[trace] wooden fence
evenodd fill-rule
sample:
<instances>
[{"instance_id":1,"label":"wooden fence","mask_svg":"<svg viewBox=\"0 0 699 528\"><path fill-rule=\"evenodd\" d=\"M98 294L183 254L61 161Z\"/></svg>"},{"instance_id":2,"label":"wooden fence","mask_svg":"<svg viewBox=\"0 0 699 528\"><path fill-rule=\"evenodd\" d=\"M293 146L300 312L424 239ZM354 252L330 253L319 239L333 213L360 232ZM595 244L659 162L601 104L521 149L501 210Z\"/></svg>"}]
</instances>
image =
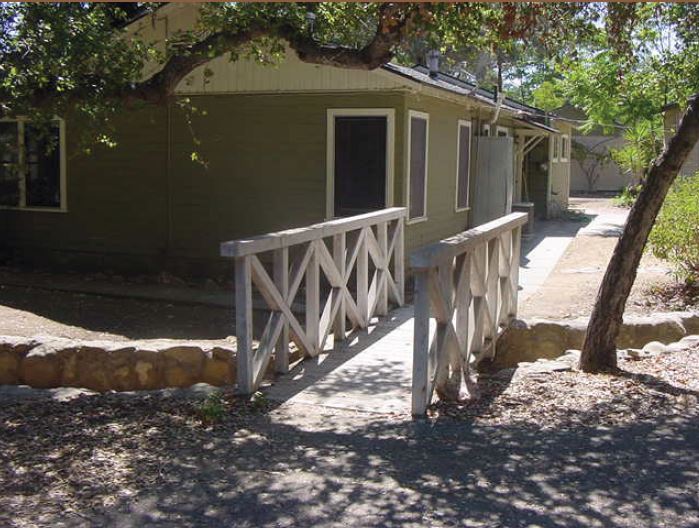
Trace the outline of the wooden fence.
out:
<instances>
[{"instance_id":1,"label":"wooden fence","mask_svg":"<svg viewBox=\"0 0 699 528\"><path fill-rule=\"evenodd\" d=\"M389 301L401 306L404 302L404 223L407 213L406 208L391 208L383 210L330 221L303 228L288 230L221 244L221 256L235 258L235 290L238 384L241 392L251 394L259 386L274 350L276 372L285 373L289 367L289 341L293 341L306 356L314 356L322 352L331 331L337 341L346 337L348 321L353 328L366 328L373 316L387 314ZM269 315L257 347L253 350L253 285L257 288L269 310ZM292 306L303 281L305 296L305 325L292 310ZM265 266L260 254L272 254L272 274ZM290 250L296 255L290 266Z\"/></svg>"},{"instance_id":2,"label":"wooden fence","mask_svg":"<svg viewBox=\"0 0 699 528\"><path fill-rule=\"evenodd\" d=\"M470 383L470 368L486 357L492 357L499 332L516 316L519 273L521 226L527 222L527 213L513 213L418 250L411 254L410 265L415 274L412 412L416 415L424 414L435 390L441 399L452 400L459 398L462 388ZM436 320L433 331L429 324L432 318Z\"/></svg>"}]
</instances>

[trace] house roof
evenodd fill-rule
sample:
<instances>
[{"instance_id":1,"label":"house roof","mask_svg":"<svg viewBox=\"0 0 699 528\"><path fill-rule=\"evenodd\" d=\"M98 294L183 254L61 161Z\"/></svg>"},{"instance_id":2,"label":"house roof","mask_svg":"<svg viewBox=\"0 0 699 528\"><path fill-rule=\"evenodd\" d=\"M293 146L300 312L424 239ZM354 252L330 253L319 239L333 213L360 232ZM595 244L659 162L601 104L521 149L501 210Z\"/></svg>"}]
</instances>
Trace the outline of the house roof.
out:
<instances>
[{"instance_id":1,"label":"house roof","mask_svg":"<svg viewBox=\"0 0 699 528\"><path fill-rule=\"evenodd\" d=\"M441 72L431 76L428 67L420 65L408 67L392 63L387 63L381 69L412 80L416 82L470 98L493 108L497 106L496 96L494 92ZM542 110L507 97L502 100L501 108L513 114L514 119L534 128L539 128L552 133L561 132L545 123L549 116Z\"/></svg>"}]
</instances>

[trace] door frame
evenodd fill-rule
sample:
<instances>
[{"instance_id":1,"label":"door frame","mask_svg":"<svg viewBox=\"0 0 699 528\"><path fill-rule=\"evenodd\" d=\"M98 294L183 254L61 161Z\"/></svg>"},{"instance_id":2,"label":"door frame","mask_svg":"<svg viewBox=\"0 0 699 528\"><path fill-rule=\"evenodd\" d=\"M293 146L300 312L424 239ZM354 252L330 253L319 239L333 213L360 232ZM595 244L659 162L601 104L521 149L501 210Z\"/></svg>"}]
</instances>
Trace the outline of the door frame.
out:
<instances>
[{"instance_id":1,"label":"door frame","mask_svg":"<svg viewBox=\"0 0 699 528\"><path fill-rule=\"evenodd\" d=\"M391 108L327 108L326 125L327 134L326 143L326 221L334 218L335 138L335 117L386 117L387 126L386 131L386 184L385 194L386 200L385 207L391 207L394 202L393 194L394 180L395 134L395 109Z\"/></svg>"}]
</instances>

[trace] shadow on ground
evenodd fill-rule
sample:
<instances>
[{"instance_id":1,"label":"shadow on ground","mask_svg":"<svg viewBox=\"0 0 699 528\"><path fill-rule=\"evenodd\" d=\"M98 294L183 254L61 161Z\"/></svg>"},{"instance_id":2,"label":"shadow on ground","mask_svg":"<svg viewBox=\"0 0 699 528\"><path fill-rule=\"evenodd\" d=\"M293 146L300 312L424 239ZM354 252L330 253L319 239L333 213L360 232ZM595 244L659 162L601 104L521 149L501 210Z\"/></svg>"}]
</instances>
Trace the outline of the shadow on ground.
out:
<instances>
[{"instance_id":1,"label":"shadow on ground","mask_svg":"<svg viewBox=\"0 0 699 528\"><path fill-rule=\"evenodd\" d=\"M22 523L119 526L514 526L581 527L697 526L699 522L699 457L699 421L696 416L669 416L612 428L575 428L544 432L528 426L485 427L452 420L429 421L382 420L352 413L332 413L316 407L294 407L232 420L209 430L190 423L151 401L101 409L100 399L81 403L3 409L1 521L10 525ZM36 434L34 420L39 420L44 434Z\"/></svg>"}]
</instances>

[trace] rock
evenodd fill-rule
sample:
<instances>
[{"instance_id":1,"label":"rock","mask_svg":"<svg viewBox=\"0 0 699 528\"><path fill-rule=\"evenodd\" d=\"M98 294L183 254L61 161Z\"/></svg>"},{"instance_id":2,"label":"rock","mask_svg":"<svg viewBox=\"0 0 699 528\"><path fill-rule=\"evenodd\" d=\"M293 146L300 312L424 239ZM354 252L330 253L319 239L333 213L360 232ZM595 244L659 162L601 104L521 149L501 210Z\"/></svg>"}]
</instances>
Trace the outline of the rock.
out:
<instances>
[{"instance_id":1,"label":"rock","mask_svg":"<svg viewBox=\"0 0 699 528\"><path fill-rule=\"evenodd\" d=\"M170 346L160 350L164 386L173 387L187 387L201 381L205 355L202 349L197 346L179 345L181 346Z\"/></svg>"},{"instance_id":2,"label":"rock","mask_svg":"<svg viewBox=\"0 0 699 528\"><path fill-rule=\"evenodd\" d=\"M681 339L679 343L680 343L686 348L691 348L699 346L699 335L689 335Z\"/></svg>"},{"instance_id":3,"label":"rock","mask_svg":"<svg viewBox=\"0 0 699 528\"><path fill-rule=\"evenodd\" d=\"M10 336L0 336L0 385L7 384L20 384L20 364L28 352L33 348L39 344L36 340L29 338Z\"/></svg>"},{"instance_id":4,"label":"rock","mask_svg":"<svg viewBox=\"0 0 699 528\"><path fill-rule=\"evenodd\" d=\"M139 349L135 344L118 347L109 352L109 361L111 372L111 389L119 391L142 390L155 389L162 386L161 377L159 355L156 351Z\"/></svg>"},{"instance_id":5,"label":"rock","mask_svg":"<svg viewBox=\"0 0 699 528\"><path fill-rule=\"evenodd\" d=\"M652 317L634 318L630 318L624 321L617 339L617 346L620 348L641 348L652 341L658 341L664 343L671 343L679 340L685 335L686 331L681 318L669 316L650 316Z\"/></svg>"},{"instance_id":6,"label":"rock","mask_svg":"<svg viewBox=\"0 0 699 528\"><path fill-rule=\"evenodd\" d=\"M584 336L584 326L564 324L548 321L536 321L529 325L507 328L499 338L496 345L497 350L494 362L494 368L505 368L514 366L523 361L534 361L540 358L552 359L557 358L568 349L581 347Z\"/></svg>"},{"instance_id":7,"label":"rock","mask_svg":"<svg viewBox=\"0 0 699 528\"><path fill-rule=\"evenodd\" d=\"M51 341L40 344L29 351L22 361L20 367L20 378L23 383L35 388L50 388L57 387L61 385L62 366L58 357L56 343Z\"/></svg>"},{"instance_id":8,"label":"rock","mask_svg":"<svg viewBox=\"0 0 699 528\"><path fill-rule=\"evenodd\" d=\"M653 354L660 354L665 352L667 348L666 345L658 341L651 341L643 346L642 352Z\"/></svg>"},{"instance_id":9,"label":"rock","mask_svg":"<svg viewBox=\"0 0 699 528\"><path fill-rule=\"evenodd\" d=\"M688 335L699 335L699 313L686 313L681 315L682 323Z\"/></svg>"},{"instance_id":10,"label":"rock","mask_svg":"<svg viewBox=\"0 0 699 528\"><path fill-rule=\"evenodd\" d=\"M232 350L219 347L215 347L205 351L205 359L201 379L206 383L216 386L220 386L230 384L235 382L236 373L234 360L235 356ZM230 360L233 356L233 361Z\"/></svg>"}]
</instances>

